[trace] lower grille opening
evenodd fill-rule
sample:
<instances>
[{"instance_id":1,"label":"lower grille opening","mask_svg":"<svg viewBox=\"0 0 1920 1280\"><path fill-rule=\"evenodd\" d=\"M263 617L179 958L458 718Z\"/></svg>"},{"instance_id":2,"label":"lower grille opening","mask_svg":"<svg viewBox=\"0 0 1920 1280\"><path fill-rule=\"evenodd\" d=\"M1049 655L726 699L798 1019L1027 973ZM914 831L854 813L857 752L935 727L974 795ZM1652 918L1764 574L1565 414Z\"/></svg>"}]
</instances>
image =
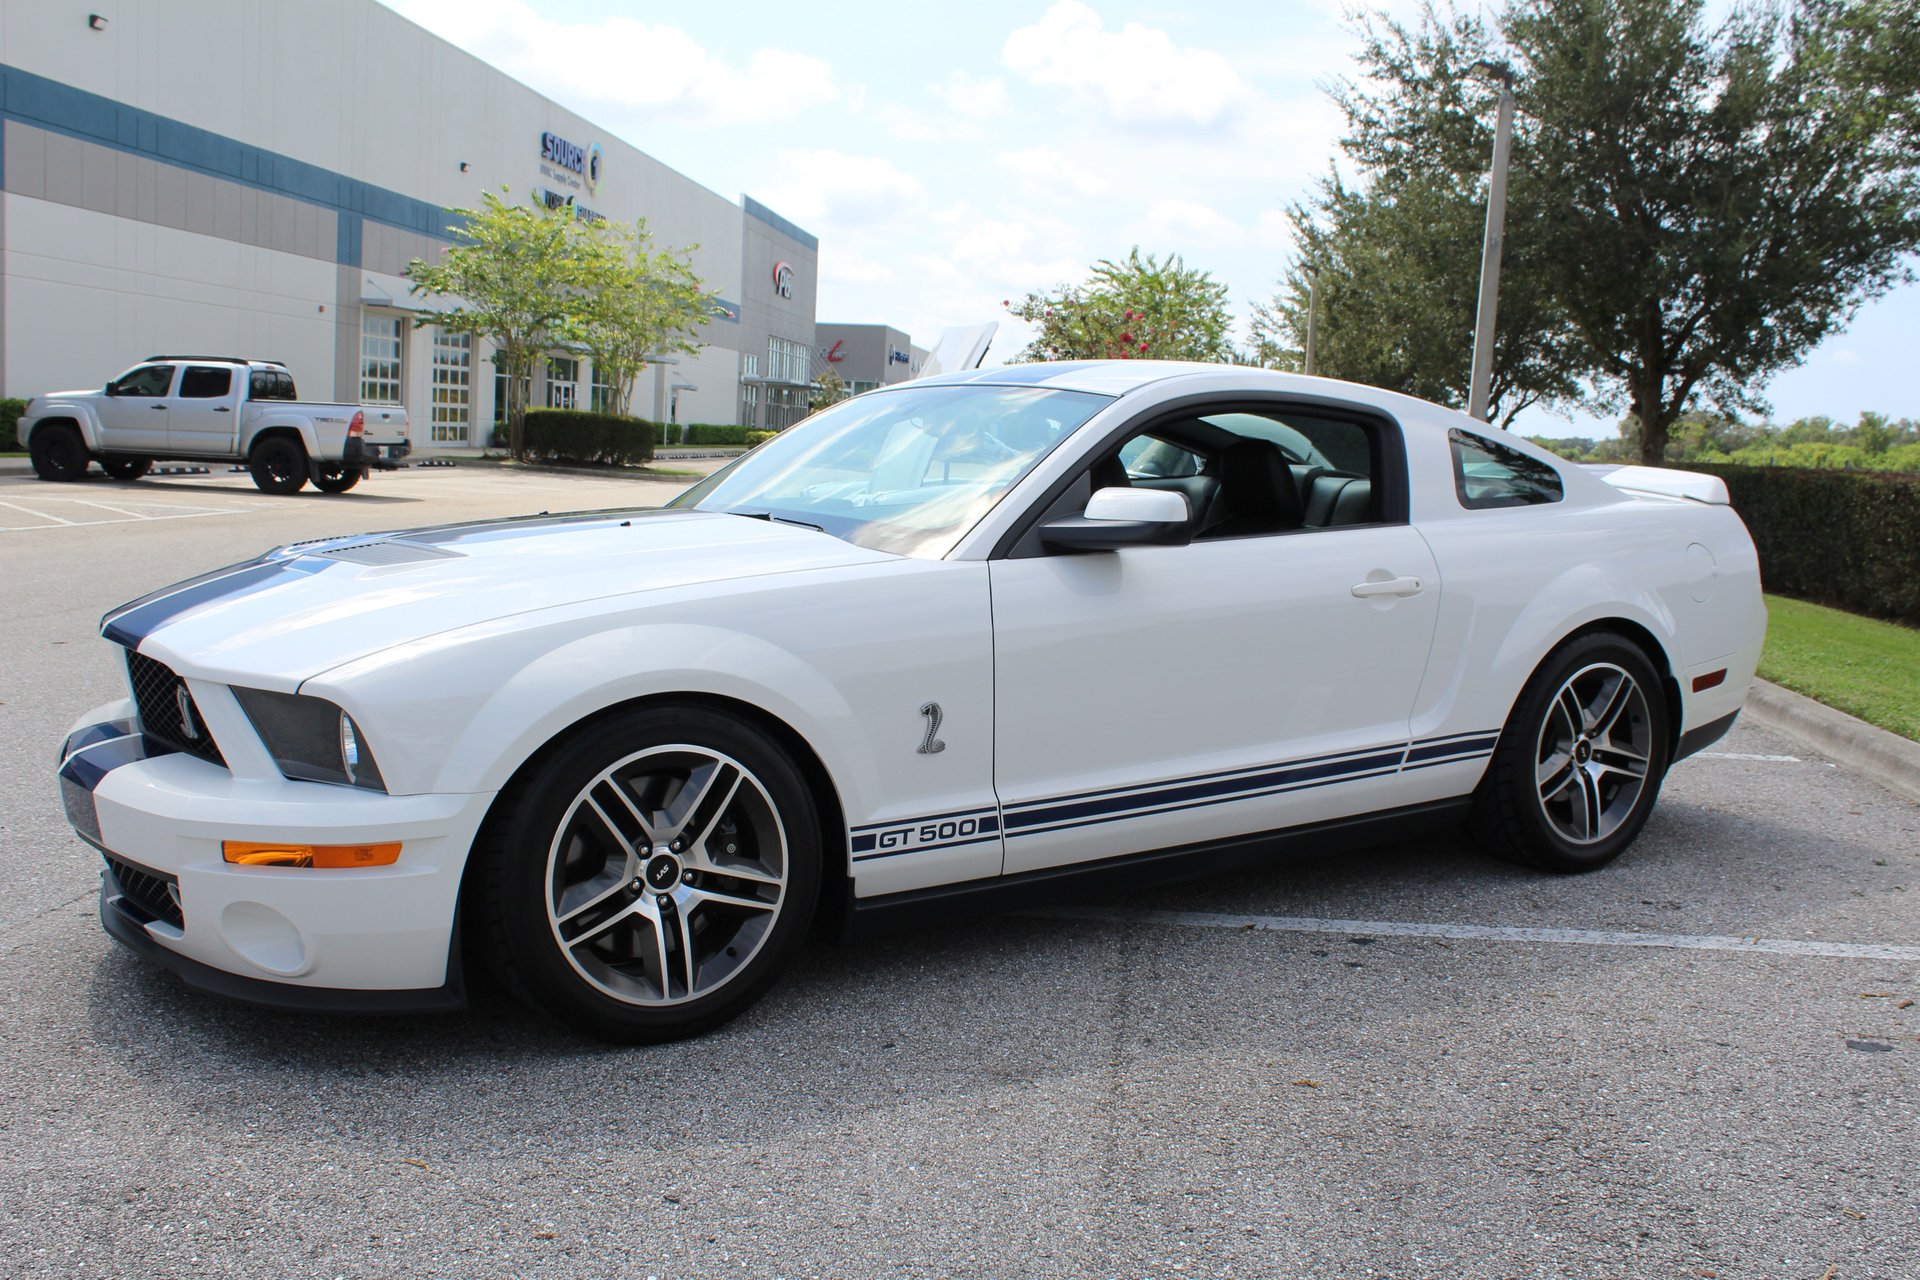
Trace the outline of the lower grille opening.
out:
<instances>
[{"instance_id":1,"label":"lower grille opening","mask_svg":"<svg viewBox=\"0 0 1920 1280\"><path fill-rule=\"evenodd\" d=\"M127 649L126 660L130 686L138 709L141 730L153 745L162 750L187 753L212 763L224 766L225 762L183 680L165 664Z\"/></svg>"},{"instance_id":2,"label":"lower grille opening","mask_svg":"<svg viewBox=\"0 0 1920 1280\"><path fill-rule=\"evenodd\" d=\"M184 916L178 897L178 883L175 877L143 868L111 854L102 854L119 896L119 908L143 925L157 921L184 930Z\"/></svg>"}]
</instances>

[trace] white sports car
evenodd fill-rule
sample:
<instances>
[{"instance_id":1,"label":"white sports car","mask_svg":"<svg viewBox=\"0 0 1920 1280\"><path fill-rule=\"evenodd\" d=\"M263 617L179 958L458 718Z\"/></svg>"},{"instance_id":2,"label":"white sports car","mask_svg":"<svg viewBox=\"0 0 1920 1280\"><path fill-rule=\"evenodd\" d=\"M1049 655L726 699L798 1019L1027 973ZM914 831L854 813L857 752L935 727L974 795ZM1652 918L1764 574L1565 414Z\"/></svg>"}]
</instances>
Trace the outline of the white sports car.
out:
<instances>
[{"instance_id":1,"label":"white sports car","mask_svg":"<svg viewBox=\"0 0 1920 1280\"><path fill-rule=\"evenodd\" d=\"M66 739L59 774L71 825L105 857L101 913L111 935L202 988L268 1004L349 1011L457 1007L466 963L485 959L526 999L592 1034L634 1042L690 1035L740 1012L776 978L811 925L909 914L987 895L1016 903L1090 873L1179 875L1468 819L1494 849L1555 872L1598 868L1635 839L1670 764L1729 730L1754 672L1765 628L1755 551L1717 478L1640 468L1591 473L1459 414L1364 386L1223 366L1107 361L1004 367L916 381L840 403L747 454L662 508L535 517L294 544L111 611L102 632L123 650L132 697L92 711Z\"/></svg>"}]
</instances>

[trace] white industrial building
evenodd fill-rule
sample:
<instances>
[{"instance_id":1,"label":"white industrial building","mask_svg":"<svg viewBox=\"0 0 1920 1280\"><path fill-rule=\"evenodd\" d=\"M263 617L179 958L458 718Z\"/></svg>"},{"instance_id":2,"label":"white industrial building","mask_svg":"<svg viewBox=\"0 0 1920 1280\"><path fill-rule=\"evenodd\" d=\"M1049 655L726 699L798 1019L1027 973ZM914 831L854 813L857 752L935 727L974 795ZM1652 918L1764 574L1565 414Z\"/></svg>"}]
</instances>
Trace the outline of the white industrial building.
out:
<instances>
[{"instance_id":1,"label":"white industrial building","mask_svg":"<svg viewBox=\"0 0 1920 1280\"><path fill-rule=\"evenodd\" d=\"M635 390L633 412L660 420L784 426L804 415L815 358L816 239L758 202L719 196L372 0L90 0L5 0L0 22L0 394L23 397L55 389L94 387L150 353L203 352L285 360L305 397L405 404L417 449L485 444L500 395L487 346L414 322L423 306L401 273L412 258L431 258L449 241L447 211L501 190L626 222L643 215L662 246L698 245L693 265L727 311L706 327L702 351L656 367ZM603 394L585 357L557 349L540 372L531 403L587 407Z\"/></svg>"}]
</instances>

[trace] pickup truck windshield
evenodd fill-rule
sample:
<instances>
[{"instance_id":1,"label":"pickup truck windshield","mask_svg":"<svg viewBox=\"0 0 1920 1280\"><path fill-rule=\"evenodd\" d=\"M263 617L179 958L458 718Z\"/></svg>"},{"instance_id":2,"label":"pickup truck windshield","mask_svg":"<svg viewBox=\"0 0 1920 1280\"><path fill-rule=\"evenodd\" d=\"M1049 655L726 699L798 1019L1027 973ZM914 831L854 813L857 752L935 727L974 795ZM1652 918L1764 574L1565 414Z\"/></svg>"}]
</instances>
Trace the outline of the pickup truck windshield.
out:
<instances>
[{"instance_id":1,"label":"pickup truck windshield","mask_svg":"<svg viewBox=\"0 0 1920 1280\"><path fill-rule=\"evenodd\" d=\"M967 384L871 392L835 406L781 433L667 504L805 524L860 546L921 558L943 557L1049 451L1109 401L1107 397L1077 392Z\"/></svg>"}]
</instances>

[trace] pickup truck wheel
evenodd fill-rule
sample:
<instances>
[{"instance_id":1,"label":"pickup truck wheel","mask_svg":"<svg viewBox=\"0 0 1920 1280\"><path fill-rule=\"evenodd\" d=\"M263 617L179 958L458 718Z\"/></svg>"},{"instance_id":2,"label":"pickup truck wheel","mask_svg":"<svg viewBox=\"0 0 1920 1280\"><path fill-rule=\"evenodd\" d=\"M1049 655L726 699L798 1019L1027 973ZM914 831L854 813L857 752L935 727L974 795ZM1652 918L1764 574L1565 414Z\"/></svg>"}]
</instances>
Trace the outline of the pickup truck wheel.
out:
<instances>
[{"instance_id":1,"label":"pickup truck wheel","mask_svg":"<svg viewBox=\"0 0 1920 1280\"><path fill-rule=\"evenodd\" d=\"M123 481L135 481L147 475L151 469L153 462L149 459L101 459L101 466L112 479Z\"/></svg>"},{"instance_id":2,"label":"pickup truck wheel","mask_svg":"<svg viewBox=\"0 0 1920 1280\"><path fill-rule=\"evenodd\" d=\"M288 495L296 493L305 485L308 475L308 462L304 449L298 442L283 436L275 436L259 442L250 454L249 469L257 488L269 494Z\"/></svg>"},{"instance_id":3,"label":"pickup truck wheel","mask_svg":"<svg viewBox=\"0 0 1920 1280\"><path fill-rule=\"evenodd\" d=\"M803 776L786 754L752 726L728 714L691 706L657 706L611 715L564 742L505 798L476 852L480 919L486 949L502 979L528 1003L593 1036L621 1043L652 1043L698 1034L740 1014L782 973L808 930L819 888L823 855L818 815Z\"/></svg>"},{"instance_id":4,"label":"pickup truck wheel","mask_svg":"<svg viewBox=\"0 0 1920 1280\"><path fill-rule=\"evenodd\" d=\"M356 486L365 474L360 467L342 467L321 467L316 471L314 481L315 487L325 494L337 494L346 492Z\"/></svg>"},{"instance_id":5,"label":"pickup truck wheel","mask_svg":"<svg viewBox=\"0 0 1920 1280\"><path fill-rule=\"evenodd\" d=\"M32 433L29 448L31 465L39 478L50 481L73 481L82 478L87 470L89 456L79 432L71 426L62 424L44 427Z\"/></svg>"}]
</instances>

